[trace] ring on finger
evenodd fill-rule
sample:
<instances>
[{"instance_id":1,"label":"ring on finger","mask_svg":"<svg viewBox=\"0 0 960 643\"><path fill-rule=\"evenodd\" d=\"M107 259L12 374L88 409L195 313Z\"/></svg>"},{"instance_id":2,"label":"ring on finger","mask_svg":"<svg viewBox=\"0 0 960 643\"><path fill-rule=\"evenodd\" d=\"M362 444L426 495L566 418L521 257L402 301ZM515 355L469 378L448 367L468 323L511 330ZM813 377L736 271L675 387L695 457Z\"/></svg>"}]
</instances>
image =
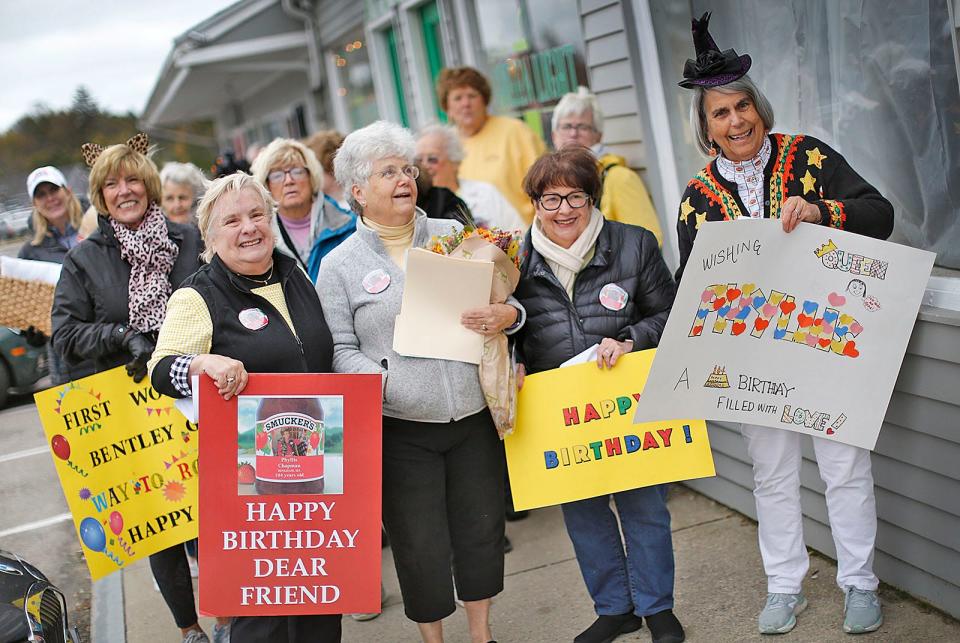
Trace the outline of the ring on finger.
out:
<instances>
[{"instance_id":1,"label":"ring on finger","mask_svg":"<svg viewBox=\"0 0 960 643\"><path fill-rule=\"evenodd\" d=\"M482 331L487 331L488 329L488 327L486 323L482 323L481 326Z\"/></svg>"},{"instance_id":2,"label":"ring on finger","mask_svg":"<svg viewBox=\"0 0 960 643\"><path fill-rule=\"evenodd\" d=\"M236 379L237 378L233 376L229 376L226 378L226 382L229 383L234 382Z\"/></svg>"}]
</instances>

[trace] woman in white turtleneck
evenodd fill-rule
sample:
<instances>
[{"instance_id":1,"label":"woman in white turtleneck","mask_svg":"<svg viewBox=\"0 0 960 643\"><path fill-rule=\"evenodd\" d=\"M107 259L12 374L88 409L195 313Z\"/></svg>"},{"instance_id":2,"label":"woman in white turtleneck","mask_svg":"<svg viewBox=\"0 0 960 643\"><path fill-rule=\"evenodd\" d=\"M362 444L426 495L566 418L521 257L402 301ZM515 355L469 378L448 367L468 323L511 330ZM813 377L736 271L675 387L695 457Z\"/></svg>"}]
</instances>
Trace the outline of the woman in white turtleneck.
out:
<instances>
[{"instance_id":1,"label":"woman in white turtleneck","mask_svg":"<svg viewBox=\"0 0 960 643\"><path fill-rule=\"evenodd\" d=\"M448 234L461 224L448 220L429 219L416 206L418 169L413 163L415 147L412 133L396 124L379 121L347 136L334 161L335 174L359 218L356 233L327 255L320 267L317 288L334 341L334 371L345 373L383 373L383 522L391 543L407 617L416 622L425 643L443 642L442 619L455 611L451 558L458 595L465 603L472 642L485 643L492 639L489 623L490 599L503 589L504 519L504 462L502 448L480 387L477 365L447 360L406 357L393 352L393 328L402 300L407 249L426 246L433 236ZM484 336L517 329L522 321L522 307L497 303L463 313L462 325Z\"/></svg>"}]
</instances>

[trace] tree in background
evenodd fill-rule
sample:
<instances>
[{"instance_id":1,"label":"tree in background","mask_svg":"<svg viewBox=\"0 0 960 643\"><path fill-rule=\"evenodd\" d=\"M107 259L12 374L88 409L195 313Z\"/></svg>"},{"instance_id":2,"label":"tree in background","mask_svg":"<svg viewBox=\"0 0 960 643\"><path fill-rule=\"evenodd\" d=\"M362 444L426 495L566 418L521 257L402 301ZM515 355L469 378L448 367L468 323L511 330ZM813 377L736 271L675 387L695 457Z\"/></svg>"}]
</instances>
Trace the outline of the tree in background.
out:
<instances>
[{"instance_id":1,"label":"tree in background","mask_svg":"<svg viewBox=\"0 0 960 643\"><path fill-rule=\"evenodd\" d=\"M127 140L137 132L137 116L131 112L124 114L112 114L102 109L88 89L81 85L75 90L71 106L64 110L55 110L40 102L5 132L0 135L0 202L19 201L26 206L25 178L34 168L46 165L56 165L69 176L73 167L84 168L79 147L86 142L109 144ZM154 159L160 167L166 160L189 161L203 168L209 166L217 151L212 134L213 128L211 122L198 122L160 132L148 132L157 149Z\"/></svg>"}]
</instances>

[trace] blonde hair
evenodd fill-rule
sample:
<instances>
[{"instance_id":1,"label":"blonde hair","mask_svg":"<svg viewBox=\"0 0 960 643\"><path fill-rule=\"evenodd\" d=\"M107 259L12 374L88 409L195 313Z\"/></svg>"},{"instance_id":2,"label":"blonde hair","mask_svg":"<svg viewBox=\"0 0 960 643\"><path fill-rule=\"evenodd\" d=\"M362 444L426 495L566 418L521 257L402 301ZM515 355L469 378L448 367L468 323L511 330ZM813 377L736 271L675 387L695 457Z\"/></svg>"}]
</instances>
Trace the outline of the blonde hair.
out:
<instances>
[{"instance_id":1,"label":"blonde hair","mask_svg":"<svg viewBox=\"0 0 960 643\"><path fill-rule=\"evenodd\" d=\"M268 180L268 175L272 169L277 168L290 164L303 164L309 172L312 192L315 194L321 191L322 179L322 168L313 151L298 141L285 138L279 138L274 140L259 153L251 168L252 175L260 183L269 189Z\"/></svg>"},{"instance_id":2,"label":"blonde hair","mask_svg":"<svg viewBox=\"0 0 960 643\"><path fill-rule=\"evenodd\" d=\"M92 203L101 214L110 215L102 192L104 184L109 177L125 171L134 174L144 182L149 203L161 204L162 196L162 189L158 169L154 163L149 157L134 150L125 144L116 144L105 149L99 156L91 169L89 180L89 195Z\"/></svg>"},{"instance_id":3,"label":"blonde hair","mask_svg":"<svg viewBox=\"0 0 960 643\"><path fill-rule=\"evenodd\" d=\"M75 231L79 229L83 214L83 210L79 201L68 186L58 186L59 189L63 189L67 195L67 203L68 221ZM47 220L39 211L34 203L31 216L34 234L30 242L31 246L40 246L49 231L49 225Z\"/></svg>"},{"instance_id":4,"label":"blonde hair","mask_svg":"<svg viewBox=\"0 0 960 643\"><path fill-rule=\"evenodd\" d=\"M249 189L262 199L268 219L272 223L275 211L276 204L270 192L254 177L244 172L237 172L233 174L218 178L209 183L206 190L197 207L197 224L205 244L205 248L201 256L209 264L215 253L213 248L211 231L215 222L214 209L221 198L230 193L239 192L244 189Z\"/></svg>"},{"instance_id":5,"label":"blonde hair","mask_svg":"<svg viewBox=\"0 0 960 643\"><path fill-rule=\"evenodd\" d=\"M78 230L78 240L85 239L96 230L98 229L98 219L99 215L95 207L91 205L83 214Z\"/></svg>"}]
</instances>

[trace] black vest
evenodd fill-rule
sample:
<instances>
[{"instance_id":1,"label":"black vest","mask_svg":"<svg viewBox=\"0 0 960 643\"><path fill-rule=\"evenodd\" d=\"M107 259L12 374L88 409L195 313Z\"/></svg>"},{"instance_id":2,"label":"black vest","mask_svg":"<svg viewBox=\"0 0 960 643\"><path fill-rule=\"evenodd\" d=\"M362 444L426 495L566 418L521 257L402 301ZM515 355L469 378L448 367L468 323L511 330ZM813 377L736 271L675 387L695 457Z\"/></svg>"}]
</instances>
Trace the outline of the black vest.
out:
<instances>
[{"instance_id":1,"label":"black vest","mask_svg":"<svg viewBox=\"0 0 960 643\"><path fill-rule=\"evenodd\" d=\"M211 353L230 357L241 361L249 373L323 373L332 371L333 341L314 287L292 258L274 250L274 268L279 277L289 314L297 333L293 334L283 317L266 299L251 292L250 287L256 285L233 274L217 256L183 283L181 287L191 287L199 292L207 305L213 326ZM268 318L268 324L256 330L248 328L240 321L240 312L248 309L259 309Z\"/></svg>"}]
</instances>

